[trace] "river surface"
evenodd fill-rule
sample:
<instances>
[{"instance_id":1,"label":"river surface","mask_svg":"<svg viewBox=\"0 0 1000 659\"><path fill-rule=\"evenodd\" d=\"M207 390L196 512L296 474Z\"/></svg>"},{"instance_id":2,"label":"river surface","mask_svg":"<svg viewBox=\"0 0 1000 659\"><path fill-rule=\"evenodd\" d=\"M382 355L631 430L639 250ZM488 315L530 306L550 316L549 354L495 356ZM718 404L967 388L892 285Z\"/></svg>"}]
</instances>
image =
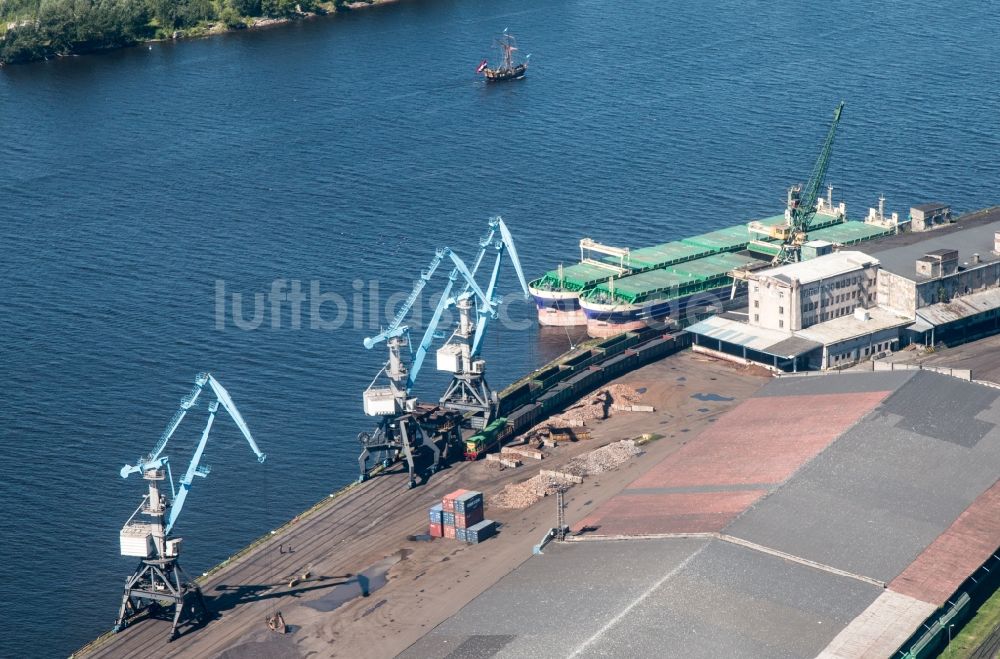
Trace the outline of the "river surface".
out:
<instances>
[{"instance_id":1,"label":"river surface","mask_svg":"<svg viewBox=\"0 0 1000 659\"><path fill-rule=\"evenodd\" d=\"M890 211L940 199L960 212L1000 203L1000 19L993 3L909 1L819 3L734 1L416 0L268 30L7 68L0 72L0 154L2 158L0 240L0 450L0 593L6 624L0 643L2 657L64 656L113 624L130 560L118 556L118 531L144 494L141 478L120 479L118 469L152 447L198 370L211 370L229 390L269 459L260 466L230 419L220 415L204 458L212 475L196 482L175 531L185 538L183 565L195 575L357 476L357 433L372 426L361 411L361 394L386 358L383 348L367 351L361 341L383 324L390 294L406 293L439 245L470 259L490 214L502 214L514 233L529 279L575 255L581 236L634 248L781 212L786 186L808 178L837 101L847 101L828 177L858 220L883 192ZM510 317L492 327L484 343L491 381L498 388L563 351L574 338L563 329L539 330L509 268L501 281ZM506 26L532 56L528 78L488 88L472 71ZM267 295L298 280L306 298L297 315L289 302L262 300L260 327L244 330L233 316L234 293L243 296L241 326L253 325L254 297ZM185 468L205 417L203 406L186 420L171 446L175 478ZM430 358L416 389L433 400L445 387ZM425 292L440 292L447 266Z\"/></svg>"}]
</instances>

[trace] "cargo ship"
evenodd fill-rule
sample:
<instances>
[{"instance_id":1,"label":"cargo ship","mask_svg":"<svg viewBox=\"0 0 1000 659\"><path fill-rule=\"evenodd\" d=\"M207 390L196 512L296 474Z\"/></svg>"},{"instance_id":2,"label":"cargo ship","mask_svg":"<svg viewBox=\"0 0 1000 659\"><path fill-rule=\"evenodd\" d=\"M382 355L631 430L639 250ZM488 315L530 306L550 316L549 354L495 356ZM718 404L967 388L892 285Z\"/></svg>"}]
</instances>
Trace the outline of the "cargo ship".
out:
<instances>
[{"instance_id":1,"label":"cargo ship","mask_svg":"<svg viewBox=\"0 0 1000 659\"><path fill-rule=\"evenodd\" d=\"M608 247L587 239L581 240L581 259L579 263L548 272L528 285L535 301L541 325L586 325L590 336L604 337L654 324L672 328L683 327L705 315L741 305L747 293L734 286L732 273L768 267L780 250L780 243L769 236L769 229L787 222L784 214L732 226L683 239L634 250ZM827 198L817 200L817 210L810 227L809 240L819 245L844 246L890 234L894 229L867 223L847 220L845 204L833 205L831 191Z\"/></svg>"}]
</instances>

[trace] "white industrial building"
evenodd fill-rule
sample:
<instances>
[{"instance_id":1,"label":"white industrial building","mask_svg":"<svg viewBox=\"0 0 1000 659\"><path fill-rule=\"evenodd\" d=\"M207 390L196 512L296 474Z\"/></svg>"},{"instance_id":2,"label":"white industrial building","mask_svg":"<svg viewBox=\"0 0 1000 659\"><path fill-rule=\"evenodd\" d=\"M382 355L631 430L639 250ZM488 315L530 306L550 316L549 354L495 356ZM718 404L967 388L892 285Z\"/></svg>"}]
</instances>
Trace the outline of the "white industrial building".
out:
<instances>
[{"instance_id":1,"label":"white industrial building","mask_svg":"<svg viewBox=\"0 0 1000 659\"><path fill-rule=\"evenodd\" d=\"M912 342L930 345L960 343L1000 331L1000 207L952 220L946 205L927 204L923 218L936 225L933 232L906 233L800 262L746 274L749 306L745 314L728 312L690 326L694 349L739 361L755 362L786 371L839 368L879 356Z\"/></svg>"},{"instance_id":2,"label":"white industrial building","mask_svg":"<svg viewBox=\"0 0 1000 659\"><path fill-rule=\"evenodd\" d=\"M755 327L792 331L804 329L816 324L851 315L857 307L865 309L873 305L878 260L859 251L842 251L799 263L792 264L748 274L749 324Z\"/></svg>"}]
</instances>

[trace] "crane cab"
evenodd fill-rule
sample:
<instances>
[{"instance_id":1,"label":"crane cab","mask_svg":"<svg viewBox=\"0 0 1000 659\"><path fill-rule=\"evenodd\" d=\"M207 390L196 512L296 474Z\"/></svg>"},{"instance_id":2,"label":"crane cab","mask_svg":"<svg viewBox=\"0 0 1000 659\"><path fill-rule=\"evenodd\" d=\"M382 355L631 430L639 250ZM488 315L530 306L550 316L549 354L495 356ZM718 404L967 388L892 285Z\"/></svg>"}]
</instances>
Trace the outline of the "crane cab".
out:
<instances>
[{"instance_id":1,"label":"crane cab","mask_svg":"<svg viewBox=\"0 0 1000 659\"><path fill-rule=\"evenodd\" d=\"M462 371L462 346L457 343L448 343L436 351L437 361L437 369L444 372L456 373Z\"/></svg>"},{"instance_id":2,"label":"crane cab","mask_svg":"<svg viewBox=\"0 0 1000 659\"><path fill-rule=\"evenodd\" d=\"M154 525L149 523L129 521L120 531L120 552L122 556L145 558L151 558L155 556L155 548L153 538Z\"/></svg>"},{"instance_id":3,"label":"crane cab","mask_svg":"<svg viewBox=\"0 0 1000 659\"><path fill-rule=\"evenodd\" d=\"M371 416L386 416L396 414L396 404L392 389L387 387L371 387L365 391L363 395L364 409L365 414Z\"/></svg>"}]
</instances>

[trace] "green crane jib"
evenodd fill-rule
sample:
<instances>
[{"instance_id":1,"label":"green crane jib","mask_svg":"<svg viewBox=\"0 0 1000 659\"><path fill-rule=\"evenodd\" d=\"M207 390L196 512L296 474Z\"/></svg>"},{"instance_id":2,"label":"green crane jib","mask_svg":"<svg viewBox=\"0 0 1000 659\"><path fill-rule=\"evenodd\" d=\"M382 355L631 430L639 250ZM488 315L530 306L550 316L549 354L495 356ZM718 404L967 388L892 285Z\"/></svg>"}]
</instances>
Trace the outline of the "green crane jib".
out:
<instances>
[{"instance_id":1,"label":"green crane jib","mask_svg":"<svg viewBox=\"0 0 1000 659\"><path fill-rule=\"evenodd\" d=\"M790 211L790 222L793 234L808 232L809 225L816 212L816 204L821 187L822 188L829 163L836 132L845 103L841 101L834 112L833 119L821 151L803 192L800 186L796 185L789 190L788 206Z\"/></svg>"},{"instance_id":2,"label":"green crane jib","mask_svg":"<svg viewBox=\"0 0 1000 659\"><path fill-rule=\"evenodd\" d=\"M759 222L751 222L748 226L752 233L767 236L767 240L754 239L750 241L749 250L762 255L774 255L773 264L798 261L800 256L800 247L806 241L809 228L817 209L816 204L828 169L833 143L844 105L842 100L835 110L832 122L820 153L803 192L802 185L796 185L789 188L784 223L766 227Z\"/></svg>"}]
</instances>

